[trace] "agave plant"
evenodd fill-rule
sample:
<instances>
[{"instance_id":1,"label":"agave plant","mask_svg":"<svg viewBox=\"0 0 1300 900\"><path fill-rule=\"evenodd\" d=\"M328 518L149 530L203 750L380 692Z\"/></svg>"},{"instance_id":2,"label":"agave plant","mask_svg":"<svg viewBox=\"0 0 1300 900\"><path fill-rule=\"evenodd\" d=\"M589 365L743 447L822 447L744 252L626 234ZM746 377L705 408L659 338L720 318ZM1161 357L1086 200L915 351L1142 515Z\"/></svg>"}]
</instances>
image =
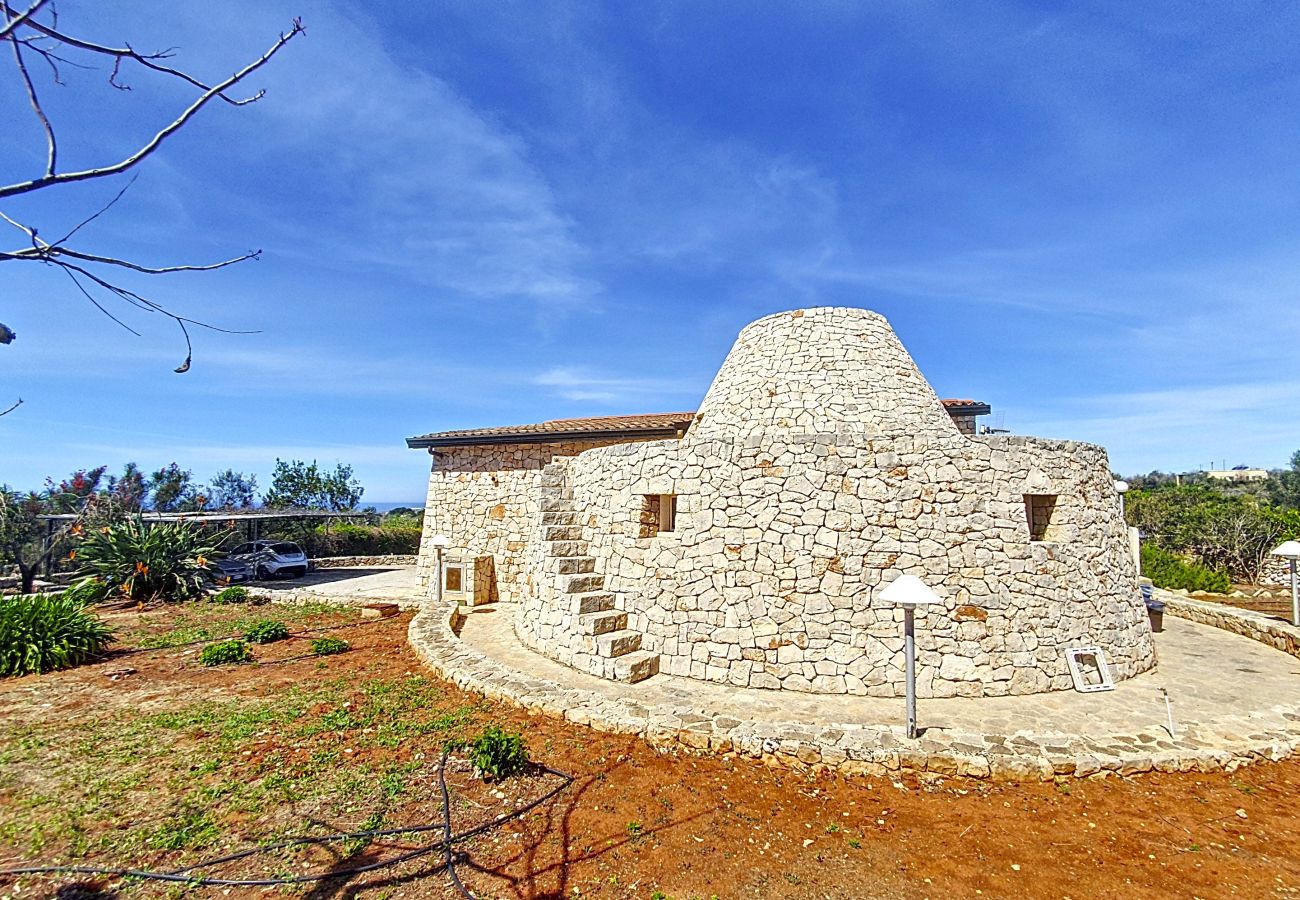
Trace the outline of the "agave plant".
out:
<instances>
[{"instance_id":1,"label":"agave plant","mask_svg":"<svg viewBox=\"0 0 1300 900\"><path fill-rule=\"evenodd\" d=\"M214 545L219 542L195 524L183 522L146 523L139 515L119 522L104 525L87 531L74 551L82 575L98 579L124 598L141 602L155 600L173 601L190 599L202 593L207 562L219 554Z\"/></svg>"},{"instance_id":2,"label":"agave plant","mask_svg":"<svg viewBox=\"0 0 1300 900\"><path fill-rule=\"evenodd\" d=\"M86 610L85 605L79 597L58 594L0 597L0 677L40 673L73 666L101 653L113 637L110 629Z\"/></svg>"}]
</instances>

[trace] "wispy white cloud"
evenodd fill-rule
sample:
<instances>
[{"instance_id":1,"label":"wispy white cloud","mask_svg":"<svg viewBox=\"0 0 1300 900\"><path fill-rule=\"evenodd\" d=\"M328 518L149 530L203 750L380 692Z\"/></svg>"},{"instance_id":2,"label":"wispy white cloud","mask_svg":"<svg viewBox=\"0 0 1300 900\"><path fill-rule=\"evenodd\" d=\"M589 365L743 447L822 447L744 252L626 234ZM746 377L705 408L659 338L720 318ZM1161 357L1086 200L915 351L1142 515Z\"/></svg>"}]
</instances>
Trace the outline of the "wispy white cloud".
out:
<instances>
[{"instance_id":1,"label":"wispy white cloud","mask_svg":"<svg viewBox=\"0 0 1300 900\"><path fill-rule=\"evenodd\" d=\"M549 389L552 394L567 400L607 403L654 400L684 399L693 396L697 401L701 385L683 380L648 377L609 376L581 367L555 367L536 375L532 380L532 384Z\"/></svg>"},{"instance_id":2,"label":"wispy white cloud","mask_svg":"<svg viewBox=\"0 0 1300 900\"><path fill-rule=\"evenodd\" d=\"M1227 455L1229 465L1242 462L1269 467L1281 465L1291 452L1300 447L1300 432L1288 411L1300 408L1300 380L1290 378L1249 383L1192 386L1159 390L1112 393L1080 398L1065 398L1053 406L1037 405L1015 417L1014 430L1038 435L1085 440L1115 449L1113 463L1122 468L1159 458L1166 468L1205 467L1211 459Z\"/></svg>"}]
</instances>

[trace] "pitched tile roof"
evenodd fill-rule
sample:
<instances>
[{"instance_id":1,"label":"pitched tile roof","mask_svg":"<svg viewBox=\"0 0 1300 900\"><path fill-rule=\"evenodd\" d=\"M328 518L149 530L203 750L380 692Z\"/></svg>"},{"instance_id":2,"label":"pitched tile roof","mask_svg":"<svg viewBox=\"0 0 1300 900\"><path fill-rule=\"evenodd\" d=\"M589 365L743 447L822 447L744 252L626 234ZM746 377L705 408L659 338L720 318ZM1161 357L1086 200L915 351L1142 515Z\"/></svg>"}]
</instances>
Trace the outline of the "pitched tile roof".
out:
<instances>
[{"instance_id":1,"label":"pitched tile roof","mask_svg":"<svg viewBox=\"0 0 1300 900\"><path fill-rule=\"evenodd\" d=\"M535 424L449 431L414 437L407 440L408 447L414 448L506 443L529 443L564 440L588 440L608 437L627 438L674 437L687 428L694 417L694 412L576 418L552 420Z\"/></svg>"},{"instance_id":2,"label":"pitched tile roof","mask_svg":"<svg viewBox=\"0 0 1300 900\"><path fill-rule=\"evenodd\" d=\"M511 443L535 443L570 440L599 440L605 438L663 438L679 436L688 427L695 416L694 412L667 413L559 419L533 424L447 431L407 438L409 448L429 448ZM991 410L989 406L978 401L961 399L943 399L942 404L952 412L965 415L986 415Z\"/></svg>"}]
</instances>

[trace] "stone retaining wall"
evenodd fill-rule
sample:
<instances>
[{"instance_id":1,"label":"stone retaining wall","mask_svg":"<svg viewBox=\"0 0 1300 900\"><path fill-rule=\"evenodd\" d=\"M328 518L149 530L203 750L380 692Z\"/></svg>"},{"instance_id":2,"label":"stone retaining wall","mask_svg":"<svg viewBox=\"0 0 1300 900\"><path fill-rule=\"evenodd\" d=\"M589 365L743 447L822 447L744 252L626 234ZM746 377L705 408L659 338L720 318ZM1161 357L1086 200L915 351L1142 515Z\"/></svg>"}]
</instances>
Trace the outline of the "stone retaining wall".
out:
<instances>
[{"instance_id":1,"label":"stone retaining wall","mask_svg":"<svg viewBox=\"0 0 1300 900\"><path fill-rule=\"evenodd\" d=\"M360 556L356 555L317 558L310 561L315 568L333 568L379 566L410 566L416 564L418 558L414 555L389 555Z\"/></svg>"},{"instance_id":2,"label":"stone retaining wall","mask_svg":"<svg viewBox=\"0 0 1300 900\"><path fill-rule=\"evenodd\" d=\"M1158 589L1155 595L1166 604L1165 612L1180 617L1235 633L1275 648L1300 659L1300 629L1285 621L1265 614L1209 601L1198 600Z\"/></svg>"}]
</instances>

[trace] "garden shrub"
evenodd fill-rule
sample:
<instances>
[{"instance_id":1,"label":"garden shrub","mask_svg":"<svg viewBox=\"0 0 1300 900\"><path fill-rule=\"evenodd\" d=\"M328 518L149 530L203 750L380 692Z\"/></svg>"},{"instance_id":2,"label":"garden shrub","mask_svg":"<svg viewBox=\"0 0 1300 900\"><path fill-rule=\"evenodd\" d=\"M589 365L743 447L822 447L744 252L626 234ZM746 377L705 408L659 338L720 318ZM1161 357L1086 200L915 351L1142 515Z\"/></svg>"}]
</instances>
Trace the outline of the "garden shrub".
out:
<instances>
[{"instance_id":1,"label":"garden shrub","mask_svg":"<svg viewBox=\"0 0 1300 900\"><path fill-rule=\"evenodd\" d=\"M70 597L66 593L54 595L35 595L0 597L0 676L14 676L45 672L74 666L102 653L113 637L111 630L85 609L85 604L77 597Z\"/></svg>"},{"instance_id":2,"label":"garden shrub","mask_svg":"<svg viewBox=\"0 0 1300 900\"><path fill-rule=\"evenodd\" d=\"M413 521L378 525L365 525L349 523L318 527L313 531L312 542L318 556L412 555L418 553L421 534L421 526Z\"/></svg>"},{"instance_id":3,"label":"garden shrub","mask_svg":"<svg viewBox=\"0 0 1300 900\"><path fill-rule=\"evenodd\" d=\"M245 635L245 640L250 643L265 644L287 639L290 635L287 626L282 622L271 620L261 620L251 626Z\"/></svg>"},{"instance_id":4,"label":"garden shrub","mask_svg":"<svg viewBox=\"0 0 1300 900\"><path fill-rule=\"evenodd\" d=\"M62 596L83 606L88 606L100 602L106 598L110 592L110 587L98 578L86 578L73 583L62 592Z\"/></svg>"},{"instance_id":5,"label":"garden shrub","mask_svg":"<svg viewBox=\"0 0 1300 900\"><path fill-rule=\"evenodd\" d=\"M205 666L215 666L229 664L241 664L250 662L254 659L250 649L244 641L233 639L205 646L200 653L199 661Z\"/></svg>"},{"instance_id":6,"label":"garden shrub","mask_svg":"<svg viewBox=\"0 0 1300 900\"><path fill-rule=\"evenodd\" d=\"M472 763L482 774L485 780L499 780L522 771L528 763L527 752L521 733L508 733L498 726L488 726L478 737L469 742L469 756Z\"/></svg>"},{"instance_id":7,"label":"garden shrub","mask_svg":"<svg viewBox=\"0 0 1300 900\"><path fill-rule=\"evenodd\" d=\"M332 655L345 652L350 649L350 645L344 640L328 636L313 640L310 645L313 653L319 656Z\"/></svg>"},{"instance_id":8,"label":"garden shrub","mask_svg":"<svg viewBox=\"0 0 1300 900\"><path fill-rule=\"evenodd\" d=\"M210 598L211 602L225 604L232 604L247 603L250 597L249 591L245 587L239 586L229 586L215 593Z\"/></svg>"},{"instance_id":9,"label":"garden shrub","mask_svg":"<svg viewBox=\"0 0 1300 900\"><path fill-rule=\"evenodd\" d=\"M1205 591L1213 593L1227 593L1231 586L1227 570L1214 569L1153 545L1143 545L1141 549L1141 561L1142 573L1158 587L1171 590Z\"/></svg>"},{"instance_id":10,"label":"garden shrub","mask_svg":"<svg viewBox=\"0 0 1300 900\"><path fill-rule=\"evenodd\" d=\"M140 515L88 531L73 552L83 574L100 579L125 598L141 602L151 600L185 600L199 596L204 589L206 561L216 553L208 537L199 526L184 522L171 522L146 525Z\"/></svg>"}]
</instances>

